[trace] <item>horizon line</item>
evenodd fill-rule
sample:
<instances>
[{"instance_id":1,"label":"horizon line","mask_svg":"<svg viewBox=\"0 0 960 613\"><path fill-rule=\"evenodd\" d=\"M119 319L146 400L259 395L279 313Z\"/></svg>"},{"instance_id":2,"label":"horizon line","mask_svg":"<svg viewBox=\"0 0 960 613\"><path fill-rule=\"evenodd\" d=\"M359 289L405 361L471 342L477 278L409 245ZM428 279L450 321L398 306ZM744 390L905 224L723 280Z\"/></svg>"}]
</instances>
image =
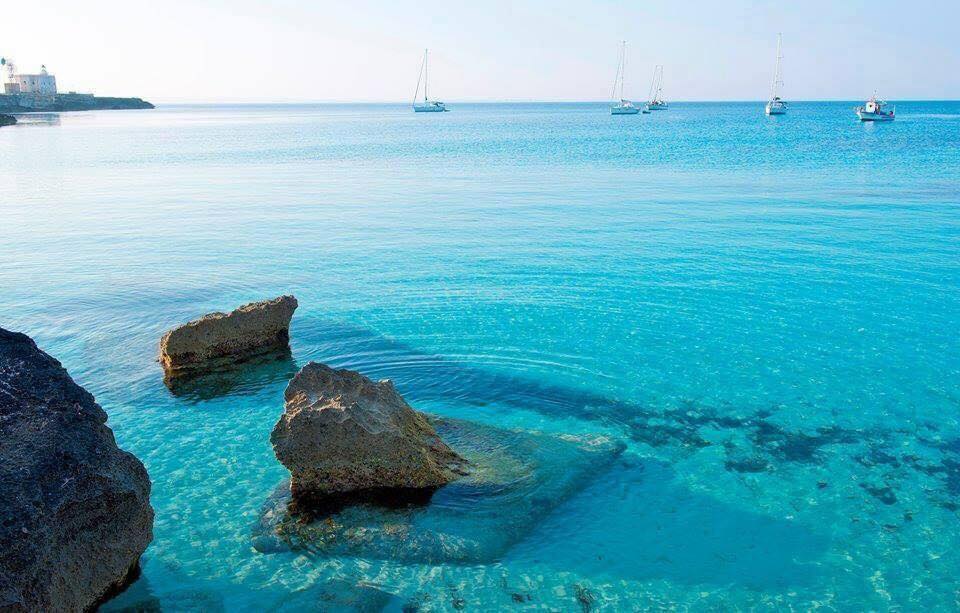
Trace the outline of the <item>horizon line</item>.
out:
<instances>
[{"instance_id":1,"label":"horizon line","mask_svg":"<svg viewBox=\"0 0 960 613\"><path fill-rule=\"evenodd\" d=\"M156 105L253 105L264 104L287 105L307 104L318 105L324 104L331 105L412 105L412 101L381 100L213 100L154 99ZM610 104L610 100L512 99L489 100L485 99L473 99L457 100L445 99L445 104ZM667 101L671 104L706 103L765 103L769 99L763 98L755 99L678 99ZM794 98L786 101L792 103L838 103L863 102L861 98L845 98L811 99ZM960 98L890 98L885 98L888 103L907 102L960 102ZM631 99L632 102L644 102L640 99Z\"/></svg>"}]
</instances>

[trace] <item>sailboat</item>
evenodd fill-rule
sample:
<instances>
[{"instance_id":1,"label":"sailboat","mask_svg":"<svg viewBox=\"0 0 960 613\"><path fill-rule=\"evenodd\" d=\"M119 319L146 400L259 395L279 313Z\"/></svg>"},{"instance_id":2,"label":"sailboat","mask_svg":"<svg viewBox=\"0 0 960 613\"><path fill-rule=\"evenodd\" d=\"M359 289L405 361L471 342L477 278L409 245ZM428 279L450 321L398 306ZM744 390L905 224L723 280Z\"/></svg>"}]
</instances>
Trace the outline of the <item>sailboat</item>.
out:
<instances>
[{"instance_id":1,"label":"sailboat","mask_svg":"<svg viewBox=\"0 0 960 613\"><path fill-rule=\"evenodd\" d=\"M416 112L444 112L448 110L443 102L430 100L427 93L428 79L428 50L425 48L424 56L419 75L413 102L413 110ZM419 103L416 98L419 94L421 80L423 83L423 100Z\"/></svg>"},{"instance_id":2,"label":"sailboat","mask_svg":"<svg viewBox=\"0 0 960 613\"><path fill-rule=\"evenodd\" d=\"M650 111L659 110L668 110L668 105L663 99L662 91L663 73L663 66L659 65L655 67L654 77L651 85L649 101L645 108Z\"/></svg>"},{"instance_id":3,"label":"sailboat","mask_svg":"<svg viewBox=\"0 0 960 613\"><path fill-rule=\"evenodd\" d=\"M782 34L778 34L777 53L775 72L770 99L766 105L765 112L768 115L782 115L787 113L787 103L780 98L779 93L779 89L783 85L781 68L782 58Z\"/></svg>"},{"instance_id":4,"label":"sailboat","mask_svg":"<svg viewBox=\"0 0 960 613\"><path fill-rule=\"evenodd\" d=\"M624 77L626 57L626 41L621 41L621 48L615 80L611 97L613 101L611 107L611 115L635 115L641 110L629 100L624 99L623 95L624 83ZM619 85L619 101L616 101L618 87Z\"/></svg>"}]
</instances>

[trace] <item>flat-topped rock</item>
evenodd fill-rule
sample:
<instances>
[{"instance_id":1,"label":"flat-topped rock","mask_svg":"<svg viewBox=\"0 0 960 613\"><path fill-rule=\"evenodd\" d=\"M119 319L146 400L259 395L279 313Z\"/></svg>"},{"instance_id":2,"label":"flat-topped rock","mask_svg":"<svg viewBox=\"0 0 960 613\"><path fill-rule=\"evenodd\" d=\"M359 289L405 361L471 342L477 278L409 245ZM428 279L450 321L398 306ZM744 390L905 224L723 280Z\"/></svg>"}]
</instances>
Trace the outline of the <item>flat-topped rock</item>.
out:
<instances>
[{"instance_id":1,"label":"flat-topped rock","mask_svg":"<svg viewBox=\"0 0 960 613\"><path fill-rule=\"evenodd\" d=\"M151 484L143 464L133 455L119 449L107 424L107 415L88 392L76 384L59 362L39 349L28 336L0 329L0 520L0 611L86 611L123 586L137 573L139 558L152 539L153 511L149 502Z\"/></svg>"},{"instance_id":2,"label":"flat-topped rock","mask_svg":"<svg viewBox=\"0 0 960 613\"><path fill-rule=\"evenodd\" d=\"M442 564L485 564L501 560L511 547L531 532L551 511L592 483L622 452L624 445L603 435L559 436L502 429L462 420L431 419L438 434L470 462L470 473L419 500L399 500L394 496L369 497L358 501L331 494L326 506L317 501L308 513L292 501L289 486L281 483L267 501L252 532L253 547L262 553L305 551L313 555L388 560L405 563Z\"/></svg>"},{"instance_id":3,"label":"flat-topped rock","mask_svg":"<svg viewBox=\"0 0 960 613\"><path fill-rule=\"evenodd\" d=\"M160 361L168 377L220 369L274 351L284 350L289 347L289 327L292 316L299 303L294 296L282 296L271 300L251 303L240 307L229 313L211 313L167 332L160 341Z\"/></svg>"},{"instance_id":4,"label":"flat-topped rock","mask_svg":"<svg viewBox=\"0 0 960 613\"><path fill-rule=\"evenodd\" d=\"M299 371L284 391L285 408L270 437L278 460L291 471L291 492L300 502L329 494L381 489L435 489L462 476L468 464L440 439L426 417L408 405L389 380L374 382L357 372L335 369L312 361Z\"/></svg>"}]
</instances>

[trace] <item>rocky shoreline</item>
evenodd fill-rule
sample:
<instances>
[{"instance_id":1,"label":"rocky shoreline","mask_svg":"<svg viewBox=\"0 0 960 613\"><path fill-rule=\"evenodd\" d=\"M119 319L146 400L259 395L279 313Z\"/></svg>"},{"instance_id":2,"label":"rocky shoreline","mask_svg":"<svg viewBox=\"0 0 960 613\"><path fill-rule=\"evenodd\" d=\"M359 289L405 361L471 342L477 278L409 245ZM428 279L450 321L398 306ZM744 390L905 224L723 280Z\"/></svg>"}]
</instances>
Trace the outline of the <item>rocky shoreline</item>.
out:
<instances>
[{"instance_id":1,"label":"rocky shoreline","mask_svg":"<svg viewBox=\"0 0 960 613\"><path fill-rule=\"evenodd\" d=\"M17 123L17 119L14 116L5 114L0 114L0 127L5 126L14 125Z\"/></svg>"},{"instance_id":2,"label":"rocky shoreline","mask_svg":"<svg viewBox=\"0 0 960 613\"><path fill-rule=\"evenodd\" d=\"M124 110L151 109L156 108L153 104L140 98L134 97L101 97L85 94L68 94L57 94L52 103L41 106L31 106L23 105L19 97L14 95L0 95L0 113L63 112L99 110Z\"/></svg>"}]
</instances>

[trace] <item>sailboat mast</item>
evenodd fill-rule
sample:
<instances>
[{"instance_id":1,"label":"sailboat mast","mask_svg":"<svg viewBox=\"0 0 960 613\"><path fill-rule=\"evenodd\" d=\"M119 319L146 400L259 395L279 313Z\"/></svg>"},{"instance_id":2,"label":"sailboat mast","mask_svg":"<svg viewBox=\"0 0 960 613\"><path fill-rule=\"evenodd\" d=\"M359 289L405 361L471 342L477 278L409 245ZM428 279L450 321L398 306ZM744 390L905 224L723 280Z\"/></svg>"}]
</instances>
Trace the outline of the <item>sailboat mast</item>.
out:
<instances>
[{"instance_id":1,"label":"sailboat mast","mask_svg":"<svg viewBox=\"0 0 960 613\"><path fill-rule=\"evenodd\" d=\"M626 45L626 41L622 41L622 64L620 80L620 100L624 99L623 95L624 93L624 79L626 64L626 53L625 49Z\"/></svg>"},{"instance_id":2,"label":"sailboat mast","mask_svg":"<svg viewBox=\"0 0 960 613\"><path fill-rule=\"evenodd\" d=\"M426 102L428 99L427 89L428 87L428 49L425 49L424 62L424 101Z\"/></svg>"},{"instance_id":3,"label":"sailboat mast","mask_svg":"<svg viewBox=\"0 0 960 613\"><path fill-rule=\"evenodd\" d=\"M416 104L416 100L419 93L419 89L421 82L423 78L426 59L426 55L421 64L421 68L418 74L418 79L414 97L413 102L414 106Z\"/></svg>"},{"instance_id":4,"label":"sailboat mast","mask_svg":"<svg viewBox=\"0 0 960 613\"><path fill-rule=\"evenodd\" d=\"M617 69L613 86L611 93L611 102L616 100L618 86L620 82L623 64L623 52L622 47L618 50L618 60Z\"/></svg>"},{"instance_id":5,"label":"sailboat mast","mask_svg":"<svg viewBox=\"0 0 960 613\"><path fill-rule=\"evenodd\" d=\"M778 94L778 89L782 82L781 70L782 52L782 34L778 33L777 54L774 79L772 87L771 99L775 99Z\"/></svg>"}]
</instances>

